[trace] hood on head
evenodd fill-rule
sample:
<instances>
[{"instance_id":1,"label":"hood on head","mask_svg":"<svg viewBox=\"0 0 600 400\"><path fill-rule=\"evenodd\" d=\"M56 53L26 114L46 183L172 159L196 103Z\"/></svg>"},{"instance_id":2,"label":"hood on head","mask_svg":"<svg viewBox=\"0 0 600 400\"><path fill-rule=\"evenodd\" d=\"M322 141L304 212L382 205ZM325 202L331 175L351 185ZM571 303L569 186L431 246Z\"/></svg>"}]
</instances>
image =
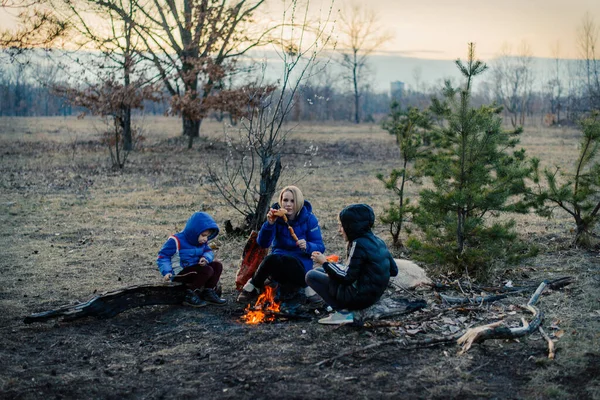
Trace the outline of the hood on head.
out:
<instances>
[{"instance_id":1,"label":"hood on head","mask_svg":"<svg viewBox=\"0 0 600 400\"><path fill-rule=\"evenodd\" d=\"M219 231L218 226L214 220L209 214L202 212L195 212L188 220L184 229L183 233L186 239L190 244L197 245L198 243L198 238L201 233L207 230L212 230L211 234L208 238L208 240L212 240L218 235Z\"/></svg>"},{"instance_id":2,"label":"hood on head","mask_svg":"<svg viewBox=\"0 0 600 400\"><path fill-rule=\"evenodd\" d=\"M354 204L346 207L339 214L340 221L349 241L351 241L371 231L375 221L375 215L373 210L369 205L363 204Z\"/></svg>"}]
</instances>

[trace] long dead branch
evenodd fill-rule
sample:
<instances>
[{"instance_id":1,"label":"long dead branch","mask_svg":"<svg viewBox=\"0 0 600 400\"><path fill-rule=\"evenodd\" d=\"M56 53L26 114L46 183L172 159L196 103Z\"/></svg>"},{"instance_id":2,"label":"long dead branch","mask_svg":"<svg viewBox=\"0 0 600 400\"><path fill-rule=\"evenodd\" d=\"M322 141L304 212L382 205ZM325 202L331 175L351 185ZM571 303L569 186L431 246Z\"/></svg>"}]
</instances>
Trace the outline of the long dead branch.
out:
<instances>
[{"instance_id":1,"label":"long dead branch","mask_svg":"<svg viewBox=\"0 0 600 400\"><path fill-rule=\"evenodd\" d=\"M170 284L153 284L132 286L117 290L100 294L95 296L86 302L73 305L64 306L57 309L39 313L35 313L24 318L24 323L42 322L54 318L63 317L63 320L73 320L85 317L92 316L98 318L110 318L126 310L138 307L150 305L158 305L181 304L185 297L185 286L180 283L172 283Z\"/></svg>"},{"instance_id":2,"label":"long dead branch","mask_svg":"<svg viewBox=\"0 0 600 400\"><path fill-rule=\"evenodd\" d=\"M489 303L506 298L507 297L515 294L519 294L533 289L534 286L530 287L526 287L516 288L510 291L498 295L482 296L478 296L473 298L459 297L452 297L440 293L439 295L443 301L449 304L467 304L465 303L478 304ZM570 277L565 277L547 282L547 287L553 290L561 288L569 284L574 280Z\"/></svg>"}]
</instances>

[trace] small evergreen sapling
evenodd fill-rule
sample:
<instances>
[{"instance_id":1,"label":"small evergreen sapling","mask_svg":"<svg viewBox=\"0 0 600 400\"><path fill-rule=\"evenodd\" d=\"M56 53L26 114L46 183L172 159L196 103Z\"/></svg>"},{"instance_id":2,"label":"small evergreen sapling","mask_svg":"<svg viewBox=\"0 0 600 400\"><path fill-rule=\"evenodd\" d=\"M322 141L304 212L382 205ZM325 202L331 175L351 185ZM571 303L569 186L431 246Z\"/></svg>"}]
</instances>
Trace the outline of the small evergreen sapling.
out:
<instances>
[{"instance_id":1,"label":"small evergreen sapling","mask_svg":"<svg viewBox=\"0 0 600 400\"><path fill-rule=\"evenodd\" d=\"M409 167L426 154L427 148L424 143L429 141L426 135L432 124L430 114L426 111L421 111L412 107L404 112L395 100L391 106L390 119L383 122L383 128L395 136L397 145L400 151L400 158L401 168L392 170L388 177L378 174L377 178L383 182L386 188L394 193L399 199L390 202L390 207L384 210L384 214L380 216L380 220L389 226L389 231L392 236L394 246L404 247L400 235L404 223L414 210L414 206L410 205L410 200L405 194L405 187L408 182L418 183L418 175L416 170Z\"/></svg>"},{"instance_id":2,"label":"small evergreen sapling","mask_svg":"<svg viewBox=\"0 0 600 400\"><path fill-rule=\"evenodd\" d=\"M540 183L539 160L534 159L533 163L535 171L534 182L538 185L535 191L536 211L543 216L550 217L555 209L559 208L565 211L574 218L576 226L574 244L584 248L591 248L598 244L598 240L593 236L593 230L599 219L600 203L600 163L597 158L600 141L600 111L594 111L580 122L582 134L579 155L576 161L572 172L566 172L557 167L553 169L546 168L543 173L547 185L543 188Z\"/></svg>"},{"instance_id":3,"label":"small evergreen sapling","mask_svg":"<svg viewBox=\"0 0 600 400\"><path fill-rule=\"evenodd\" d=\"M464 88L453 88L448 81L443 92L445 99L441 101L434 98L432 102L432 112L442 120L441 127L434 128L437 146L424 164L424 173L432 178L433 188L426 188L421 191L419 209L414 220L425 233L425 242L412 241L412 247L417 250L417 255L426 256L429 261L455 265L457 272L464 271L481 276L487 275L493 262L511 258L516 252L509 244L515 240L514 221L495 222L490 219L506 212L527 212L527 205L518 197L526 191L525 180L531 173L531 169L526 162L524 150L513 150L519 142L519 129L510 133L502 129L501 108L494 105L485 105L474 109L471 104L472 79L485 71L488 66L475 59L473 44L469 44L469 59L466 64L457 59L456 64L466 80Z\"/></svg>"}]
</instances>

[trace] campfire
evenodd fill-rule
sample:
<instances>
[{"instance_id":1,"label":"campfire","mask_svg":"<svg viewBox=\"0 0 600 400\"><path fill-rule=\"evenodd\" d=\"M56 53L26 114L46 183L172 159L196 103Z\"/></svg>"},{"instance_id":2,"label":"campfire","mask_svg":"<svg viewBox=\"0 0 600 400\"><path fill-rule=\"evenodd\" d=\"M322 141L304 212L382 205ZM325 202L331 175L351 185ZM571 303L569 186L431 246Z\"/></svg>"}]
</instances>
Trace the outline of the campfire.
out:
<instances>
[{"instance_id":1,"label":"campfire","mask_svg":"<svg viewBox=\"0 0 600 400\"><path fill-rule=\"evenodd\" d=\"M277 314L280 310L280 304L275 301L275 289L271 286L267 285L258 298L254 306L248 305L242 318L247 324L256 324L274 321Z\"/></svg>"}]
</instances>

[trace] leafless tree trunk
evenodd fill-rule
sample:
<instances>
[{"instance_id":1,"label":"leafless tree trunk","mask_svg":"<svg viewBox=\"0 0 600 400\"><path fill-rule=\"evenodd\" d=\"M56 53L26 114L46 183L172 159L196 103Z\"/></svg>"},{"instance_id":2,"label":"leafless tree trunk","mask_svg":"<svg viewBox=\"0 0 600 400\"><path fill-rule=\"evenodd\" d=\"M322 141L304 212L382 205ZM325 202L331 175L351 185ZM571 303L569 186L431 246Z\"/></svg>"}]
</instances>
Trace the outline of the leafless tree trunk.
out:
<instances>
[{"instance_id":1,"label":"leafless tree trunk","mask_svg":"<svg viewBox=\"0 0 600 400\"><path fill-rule=\"evenodd\" d=\"M522 42L519 51L517 55L512 54L510 47L506 43L502 49L500 55L496 60L493 68L496 87L496 97L502 101L505 111L509 115L512 126L516 128L519 124L524 126L527 104L532 94L533 81L534 81L532 66L533 57L530 47L526 42Z\"/></svg>"},{"instance_id":2,"label":"leafless tree trunk","mask_svg":"<svg viewBox=\"0 0 600 400\"><path fill-rule=\"evenodd\" d=\"M339 31L341 36L338 42L337 47L341 55L341 66L347 71L347 79L351 82L353 94L354 106L354 122L358 124L360 121L360 105L362 72L370 55L383 44L392 38L390 33L381 31L381 24L379 23L377 14L366 6L359 5L359 3L352 3L340 14L340 24Z\"/></svg>"},{"instance_id":3,"label":"leafless tree trunk","mask_svg":"<svg viewBox=\"0 0 600 400\"><path fill-rule=\"evenodd\" d=\"M588 13L586 13L579 28L577 37L581 63L586 87L585 86L586 95L588 103L586 111L593 109L600 109L600 61L597 47L600 33L600 26L597 25L593 17Z\"/></svg>"},{"instance_id":4,"label":"leafless tree trunk","mask_svg":"<svg viewBox=\"0 0 600 400\"><path fill-rule=\"evenodd\" d=\"M260 26L253 19L253 15L265 0L238 0L233 2L225 0L182 0L164 3L159 0L150 0L133 20L138 33L145 43L144 54L147 60L153 63L169 93L173 96L185 100L178 103L184 106L177 110L182 116L183 134L190 138L188 148L192 146L193 138L198 137L201 124L211 107L211 103L208 99L214 94L214 84L235 67L231 61L258 45L266 43L270 30Z\"/></svg>"},{"instance_id":5,"label":"leafless tree trunk","mask_svg":"<svg viewBox=\"0 0 600 400\"><path fill-rule=\"evenodd\" d=\"M553 46L552 51L554 59L554 65L553 76L549 83L551 87L551 113L556 115L556 123L560 123L561 117L563 86L561 75L562 70L561 66L560 49L559 43L558 42Z\"/></svg>"},{"instance_id":6,"label":"leafless tree trunk","mask_svg":"<svg viewBox=\"0 0 600 400\"><path fill-rule=\"evenodd\" d=\"M222 169L210 168L210 173L217 190L230 205L246 218L246 230L258 230L264 222L283 169L282 159L285 154L286 142L291 129L285 126L285 122L292 111L300 89L309 76L315 73L319 65L317 58L320 49L324 48L330 41L328 31L329 15L315 27L315 23L311 23L311 30L315 37L314 41L307 44L303 41L304 35L308 28L308 1L303 15L297 15L297 1L292 1L290 7L284 14L284 25L291 21L303 21L291 25L290 37L281 37L279 52L282 59L282 74L277 89L264 89L265 67L260 82L255 85L255 90L248 92L250 108L241 122L239 137L234 139L227 133L227 142L231 151L230 156L225 158Z\"/></svg>"}]
</instances>

